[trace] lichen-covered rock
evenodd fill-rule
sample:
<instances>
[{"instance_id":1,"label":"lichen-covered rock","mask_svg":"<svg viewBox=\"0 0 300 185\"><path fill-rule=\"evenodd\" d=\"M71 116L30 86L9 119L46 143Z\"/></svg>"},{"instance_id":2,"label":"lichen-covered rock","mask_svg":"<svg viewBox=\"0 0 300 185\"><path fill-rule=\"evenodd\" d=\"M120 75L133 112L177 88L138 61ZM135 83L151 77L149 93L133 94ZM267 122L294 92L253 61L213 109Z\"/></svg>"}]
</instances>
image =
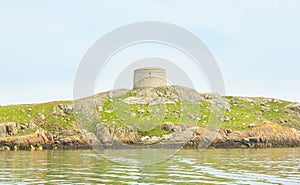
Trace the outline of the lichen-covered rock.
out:
<instances>
[{"instance_id":1,"label":"lichen-covered rock","mask_svg":"<svg viewBox=\"0 0 300 185\"><path fill-rule=\"evenodd\" d=\"M209 143L211 145L209 147L226 148L246 148L244 147L253 148L278 147L300 147L300 136L297 130L292 128L282 126L269 122L264 122L262 126L255 127L250 130L235 131L227 133L222 130L217 131L210 131L205 128L201 127L194 130L194 137L185 146L185 148L196 148L207 147Z\"/></svg>"},{"instance_id":2,"label":"lichen-covered rock","mask_svg":"<svg viewBox=\"0 0 300 185\"><path fill-rule=\"evenodd\" d=\"M289 105L288 104L287 108L296 112L300 113L300 103L293 103Z\"/></svg>"},{"instance_id":3,"label":"lichen-covered rock","mask_svg":"<svg viewBox=\"0 0 300 185\"><path fill-rule=\"evenodd\" d=\"M97 137L94 133L89 132L84 134L83 135L83 136L86 140L88 144L93 145L98 145L100 143Z\"/></svg>"},{"instance_id":4,"label":"lichen-covered rock","mask_svg":"<svg viewBox=\"0 0 300 185\"><path fill-rule=\"evenodd\" d=\"M0 137L6 137L7 135L6 126L4 124L0 124Z\"/></svg>"},{"instance_id":5,"label":"lichen-covered rock","mask_svg":"<svg viewBox=\"0 0 300 185\"><path fill-rule=\"evenodd\" d=\"M14 122L10 122L6 123L0 123L0 137L12 136L17 134L18 132L18 124Z\"/></svg>"},{"instance_id":6,"label":"lichen-covered rock","mask_svg":"<svg viewBox=\"0 0 300 185\"><path fill-rule=\"evenodd\" d=\"M170 122L165 122L163 125L163 129L167 131L174 131L175 126L174 123Z\"/></svg>"},{"instance_id":7,"label":"lichen-covered rock","mask_svg":"<svg viewBox=\"0 0 300 185\"><path fill-rule=\"evenodd\" d=\"M71 115L73 110L73 106L71 105L65 105L59 104L58 107L66 114Z\"/></svg>"}]
</instances>

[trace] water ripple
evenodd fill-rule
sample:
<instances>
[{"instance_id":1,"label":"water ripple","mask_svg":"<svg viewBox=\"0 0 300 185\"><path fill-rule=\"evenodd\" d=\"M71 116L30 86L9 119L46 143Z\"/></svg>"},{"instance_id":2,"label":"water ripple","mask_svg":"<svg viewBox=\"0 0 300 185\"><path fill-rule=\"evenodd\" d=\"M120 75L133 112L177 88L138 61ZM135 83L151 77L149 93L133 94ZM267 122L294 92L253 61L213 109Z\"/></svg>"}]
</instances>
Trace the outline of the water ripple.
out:
<instances>
[{"instance_id":1,"label":"water ripple","mask_svg":"<svg viewBox=\"0 0 300 185\"><path fill-rule=\"evenodd\" d=\"M150 166L140 166L135 162L128 166L119 164L115 162L111 162L104 158L100 157L92 151L47 151L27 152L23 151L13 152L0 152L0 184L106 184L137 184L141 185L146 184L263 184L300 184L300 154L299 149L276 149L254 150L207 150L204 152L200 152L192 150L184 150L163 162ZM130 151L136 155L140 155L139 151ZM120 152L124 152L125 157L126 150ZM147 155L144 151L142 155ZM120 159L125 160L124 158L120 157ZM122 157L122 153L118 154ZM144 156L149 158L151 156Z\"/></svg>"}]
</instances>

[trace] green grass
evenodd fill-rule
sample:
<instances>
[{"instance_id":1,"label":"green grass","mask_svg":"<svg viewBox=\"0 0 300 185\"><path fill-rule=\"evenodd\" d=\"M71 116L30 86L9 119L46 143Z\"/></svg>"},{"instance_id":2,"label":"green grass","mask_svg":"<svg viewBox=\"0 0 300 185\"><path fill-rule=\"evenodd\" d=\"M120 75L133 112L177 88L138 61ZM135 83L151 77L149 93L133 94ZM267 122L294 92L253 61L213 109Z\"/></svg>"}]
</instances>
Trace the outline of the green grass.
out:
<instances>
[{"instance_id":1,"label":"green grass","mask_svg":"<svg viewBox=\"0 0 300 185\"><path fill-rule=\"evenodd\" d=\"M209 125L217 124L214 126L221 126L222 129L229 128L233 130L243 130L248 129L249 124L253 124L259 125L264 121L270 121L281 124L280 119L288 119L288 115L286 112L286 106L292 102L284 101L275 102L272 98L270 102L262 103L267 99L263 98L251 98L250 101L237 97L225 97L230 104L230 111L225 111L223 116L231 118L229 120L223 121L219 121L219 118L212 118L211 105L209 102L203 102L199 103L184 101L173 104L159 105L159 113L153 114L154 108L148 105L132 105L121 102L115 99L109 99L104 103L103 110L100 114L102 116L102 120L109 122L115 122L121 124L139 124L142 126L150 123L155 125L159 125L167 122L171 122L175 124L179 124L196 125L206 127ZM157 128L154 130L142 130L143 133L153 132L159 134ZM145 110L144 114L139 114L137 110L141 110ZM112 112L107 113L106 110L111 110ZM119 120L120 116L125 121ZM270 109L267 111L261 111L264 109ZM129 115L132 114L137 115L133 117ZM151 118L148 121L144 118ZM152 113L147 112L152 109ZM122 98L128 97L127 95Z\"/></svg>"},{"instance_id":2,"label":"green grass","mask_svg":"<svg viewBox=\"0 0 300 185\"><path fill-rule=\"evenodd\" d=\"M210 103L206 102L196 103L185 101L172 104L146 105L142 104L134 105L125 103L120 101L120 97L116 98L108 98L104 103L102 109L99 113L100 121L106 123L114 123L131 126L135 125L143 130L138 131L142 135L148 134L152 136L157 135L162 135L167 134L160 127L163 123L167 122L171 122L175 124L184 124L193 126L198 125L203 126L203 123L208 123L210 118ZM202 118L199 120L197 120L192 116ZM139 113L139 110L143 110L143 113ZM122 98L128 97L127 95Z\"/></svg>"},{"instance_id":3,"label":"green grass","mask_svg":"<svg viewBox=\"0 0 300 185\"><path fill-rule=\"evenodd\" d=\"M35 133L35 130L33 129L29 129L31 128L24 130L24 132L20 132L15 136L23 136Z\"/></svg>"},{"instance_id":4,"label":"green grass","mask_svg":"<svg viewBox=\"0 0 300 185\"><path fill-rule=\"evenodd\" d=\"M148 136L152 137L153 136L157 136L162 137L164 135L170 134L173 132L171 131L167 131L162 129L161 126L157 126L157 127L152 128L154 129L142 130L138 131L138 134L142 136Z\"/></svg>"},{"instance_id":5,"label":"green grass","mask_svg":"<svg viewBox=\"0 0 300 185\"><path fill-rule=\"evenodd\" d=\"M70 104L73 102L67 101L56 101L58 102L53 102L37 104L26 104L18 105L0 106L0 123L9 122L15 122L26 125L26 124L33 123L42 128L49 131L55 131L63 129L68 129L74 127L75 119L75 115L73 114L69 115L65 114L65 116L54 116L52 113L54 108L55 108L60 104Z\"/></svg>"},{"instance_id":6,"label":"green grass","mask_svg":"<svg viewBox=\"0 0 300 185\"><path fill-rule=\"evenodd\" d=\"M240 99L236 97L225 97L229 100L231 107L231 112L226 111L224 115L232 118L227 122L223 122L222 126L228 128L235 130L243 130L248 128L248 125L253 123L257 125L261 124L264 121L271 121L280 124L280 119L288 119L288 114L284 111L286 111L286 106L292 102L285 101L281 101L278 103L274 103L274 101L266 103L262 103L265 98L253 98L254 102L245 101ZM264 109L269 109L269 111L261 111Z\"/></svg>"},{"instance_id":7,"label":"green grass","mask_svg":"<svg viewBox=\"0 0 300 185\"><path fill-rule=\"evenodd\" d=\"M122 100L128 97L135 96L137 92L133 90L119 97L105 99L101 111L94 107L94 111L98 114L99 118L89 121L88 117L82 117L87 124L86 127L87 131L95 132L95 125L100 122L109 124L133 126L139 127L138 132L140 135L159 136L170 133L160 128L166 122L171 122L175 124L184 124L192 126L199 126L206 127L214 124L223 128L229 128L233 130L241 130L248 129L248 125L253 123L258 125L267 120L282 125L291 123L282 123L282 120L289 120L291 115L287 113L286 106L292 103L287 101L275 101L274 99L258 98L242 98L229 96L224 98L229 102L231 111L225 111L223 117L229 117L231 120L222 121L222 125L217 125L220 123L219 118L212 117L214 115L211 111L211 105L208 101L198 102L194 102L184 101L171 104L147 105L135 105L124 103ZM48 131L57 132L63 130L76 130L76 117L73 112L71 115L65 114L65 116L53 115L53 110L59 110L58 104L72 104L72 101L60 101L38 104L28 104L18 105L0 106L0 123L9 122L15 122L22 124L34 123L38 126ZM25 135L33 132L33 130L28 129L18 135ZM294 124L294 128L299 128L299 116L294 116L294 120L298 120L297 125ZM94 96L98 99L102 94ZM143 113L139 113L139 110L143 110Z\"/></svg>"}]
</instances>

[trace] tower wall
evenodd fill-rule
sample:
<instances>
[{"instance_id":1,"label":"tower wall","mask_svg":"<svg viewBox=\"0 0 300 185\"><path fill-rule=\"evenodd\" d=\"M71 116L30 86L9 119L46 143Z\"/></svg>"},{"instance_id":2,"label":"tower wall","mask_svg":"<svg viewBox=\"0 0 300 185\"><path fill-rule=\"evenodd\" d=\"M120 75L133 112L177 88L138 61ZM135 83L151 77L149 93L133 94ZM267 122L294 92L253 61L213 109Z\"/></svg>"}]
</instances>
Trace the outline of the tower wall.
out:
<instances>
[{"instance_id":1,"label":"tower wall","mask_svg":"<svg viewBox=\"0 0 300 185\"><path fill-rule=\"evenodd\" d=\"M149 67L145 68L141 68L134 70L134 88L138 88L155 87L166 86L166 70L161 68Z\"/></svg>"}]
</instances>

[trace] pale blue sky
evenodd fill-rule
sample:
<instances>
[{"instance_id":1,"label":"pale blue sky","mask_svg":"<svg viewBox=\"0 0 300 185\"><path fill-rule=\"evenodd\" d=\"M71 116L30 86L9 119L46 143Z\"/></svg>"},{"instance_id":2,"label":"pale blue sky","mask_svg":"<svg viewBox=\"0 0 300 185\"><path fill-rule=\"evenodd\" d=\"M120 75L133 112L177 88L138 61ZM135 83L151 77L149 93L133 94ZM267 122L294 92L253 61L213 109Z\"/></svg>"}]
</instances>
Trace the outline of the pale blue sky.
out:
<instances>
[{"instance_id":1,"label":"pale blue sky","mask_svg":"<svg viewBox=\"0 0 300 185\"><path fill-rule=\"evenodd\" d=\"M84 54L93 43L104 34L118 27L134 22L149 20L171 22L189 30L199 37L209 48L216 58L224 78L227 95L254 96L263 96L279 98L295 101L300 101L300 79L299 75L300 69L300 1L294 0L231 0L217 1L213 0L201 1L150 0L106 1L95 0L43 1L19 1L13 0L7 1L1 0L0 6L0 105L24 103L40 102L73 98L73 84L77 68Z\"/></svg>"}]
</instances>

